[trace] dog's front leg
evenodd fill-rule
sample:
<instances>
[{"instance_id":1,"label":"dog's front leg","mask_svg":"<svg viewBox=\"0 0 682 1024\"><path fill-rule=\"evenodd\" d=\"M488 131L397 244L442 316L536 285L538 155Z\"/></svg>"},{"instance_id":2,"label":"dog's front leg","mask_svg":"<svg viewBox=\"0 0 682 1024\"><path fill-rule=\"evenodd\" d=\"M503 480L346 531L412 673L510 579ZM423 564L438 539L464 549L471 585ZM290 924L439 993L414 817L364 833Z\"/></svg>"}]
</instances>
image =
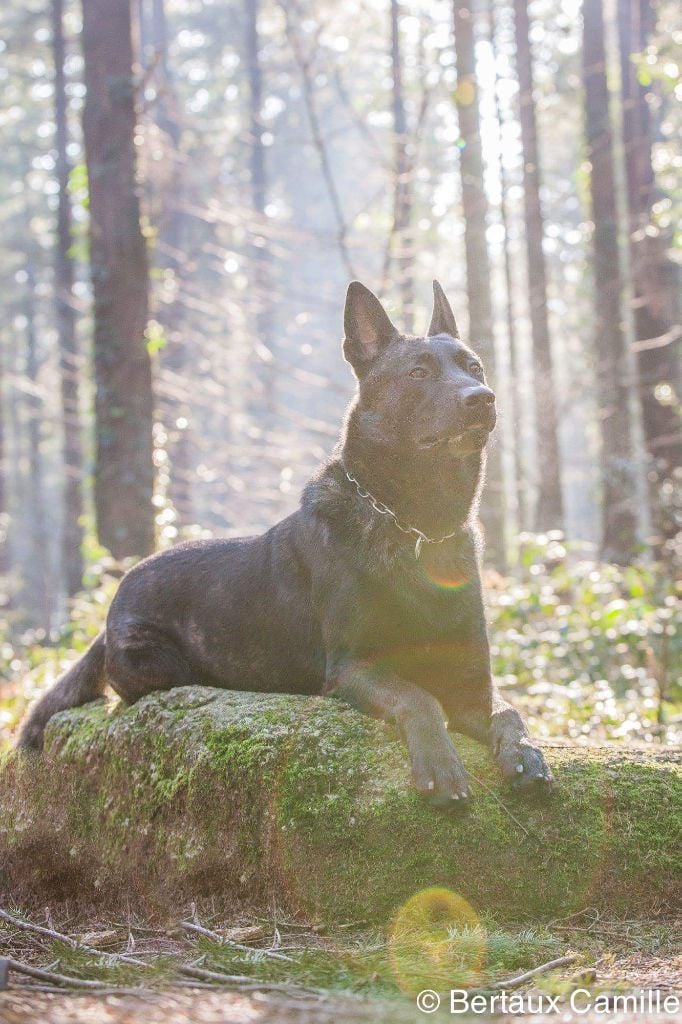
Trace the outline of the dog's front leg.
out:
<instances>
[{"instance_id":1,"label":"dog's front leg","mask_svg":"<svg viewBox=\"0 0 682 1024\"><path fill-rule=\"evenodd\" d=\"M408 749L411 761L413 781L417 791L435 806L458 806L471 796L465 768L447 731L443 709L437 700L419 687L392 673L385 672L361 660L344 659L329 664L325 691L328 695L342 699L364 713L396 725L400 730Z\"/></svg>"},{"instance_id":2,"label":"dog's front leg","mask_svg":"<svg viewBox=\"0 0 682 1024\"><path fill-rule=\"evenodd\" d=\"M491 698L483 703L453 709L449 718L450 728L469 736L490 747L494 757L504 775L516 789L527 791L550 791L553 783L552 774L541 751L533 744L524 721L519 712L493 691Z\"/></svg>"}]
</instances>

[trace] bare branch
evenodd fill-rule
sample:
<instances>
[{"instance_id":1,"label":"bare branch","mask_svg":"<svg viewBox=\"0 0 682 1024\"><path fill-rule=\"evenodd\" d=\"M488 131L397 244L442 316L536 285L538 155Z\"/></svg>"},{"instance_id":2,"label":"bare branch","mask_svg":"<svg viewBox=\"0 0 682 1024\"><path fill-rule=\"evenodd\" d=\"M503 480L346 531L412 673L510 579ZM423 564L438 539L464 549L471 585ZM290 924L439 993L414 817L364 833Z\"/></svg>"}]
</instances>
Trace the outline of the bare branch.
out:
<instances>
[{"instance_id":1,"label":"bare branch","mask_svg":"<svg viewBox=\"0 0 682 1024\"><path fill-rule=\"evenodd\" d=\"M285 16L285 31L301 75L304 99L310 125L313 143L317 151L324 180L337 225L337 240L342 260L348 273L352 278L356 276L347 246L347 238L348 228L323 135L315 98L310 57L304 53L295 26L295 21L291 13L292 0L281 0L281 6Z\"/></svg>"}]
</instances>

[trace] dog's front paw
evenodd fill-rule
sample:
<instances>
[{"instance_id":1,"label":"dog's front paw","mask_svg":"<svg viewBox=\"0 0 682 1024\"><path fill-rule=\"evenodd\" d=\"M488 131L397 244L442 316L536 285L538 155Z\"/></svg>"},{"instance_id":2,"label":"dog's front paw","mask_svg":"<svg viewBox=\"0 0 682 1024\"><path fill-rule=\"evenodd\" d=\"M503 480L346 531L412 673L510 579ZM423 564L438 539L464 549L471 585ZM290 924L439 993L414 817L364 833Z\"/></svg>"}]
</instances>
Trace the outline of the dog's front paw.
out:
<instances>
[{"instance_id":1,"label":"dog's front paw","mask_svg":"<svg viewBox=\"0 0 682 1024\"><path fill-rule=\"evenodd\" d=\"M414 754L412 758L412 772L414 784L418 792L432 806L454 810L467 805L471 796L471 792L465 768L453 745L437 750Z\"/></svg>"},{"instance_id":2,"label":"dog's front paw","mask_svg":"<svg viewBox=\"0 0 682 1024\"><path fill-rule=\"evenodd\" d=\"M499 750L497 756L498 763L505 778L512 783L513 790L527 794L548 795L552 791L554 779L541 751L537 748L526 738L521 738L517 742L507 745L502 745Z\"/></svg>"}]
</instances>

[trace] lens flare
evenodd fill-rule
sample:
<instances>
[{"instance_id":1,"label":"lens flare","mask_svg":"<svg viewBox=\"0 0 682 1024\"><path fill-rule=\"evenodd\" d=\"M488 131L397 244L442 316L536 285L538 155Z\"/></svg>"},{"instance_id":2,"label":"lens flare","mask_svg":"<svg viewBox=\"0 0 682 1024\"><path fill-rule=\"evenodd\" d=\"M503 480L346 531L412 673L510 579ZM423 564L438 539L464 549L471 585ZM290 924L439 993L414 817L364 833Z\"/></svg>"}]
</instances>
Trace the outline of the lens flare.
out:
<instances>
[{"instance_id":1,"label":"lens flare","mask_svg":"<svg viewBox=\"0 0 682 1024\"><path fill-rule=\"evenodd\" d=\"M467 558L459 557L441 549L440 545L434 545L429 549L425 544L420 558L419 567L425 584L446 592L455 592L466 589L478 575L475 565Z\"/></svg>"},{"instance_id":2,"label":"lens flare","mask_svg":"<svg viewBox=\"0 0 682 1024\"><path fill-rule=\"evenodd\" d=\"M391 891L390 866L414 855L415 834L409 827L396 829L391 817L391 800L407 800L410 787L408 760L396 744L387 745L379 765L371 758L359 767L355 743L362 745L362 717L347 719L353 727L347 737L344 721L329 722L330 704L313 695L307 701L297 700L269 768L269 801L265 816L267 857L284 901L310 917L324 919L335 899L330 893L342 891L346 912L352 920L356 908L376 902L365 887L380 889L379 903ZM564 788L561 744L557 744L555 771L558 791L550 806L519 802L505 791L485 812L491 817L488 855L501 872L507 872L525 847L529 830L541 840L533 855L537 877L535 899L540 908L544 898L563 915L598 905L604 890L617 887L616 867L620 862L621 831L617 799L587 767ZM393 970L405 991L434 988L440 970L445 991L457 980L462 987L475 986L477 965L486 960L488 939L466 899L447 889L423 888L442 875L442 857L432 857L427 836L418 865L407 878L398 870L391 896L396 902L407 897L407 884L420 891L408 900L394 919L390 940ZM459 666L471 664L471 653L463 643L398 646L346 671L390 673L456 686ZM512 870L505 883L507 905L523 908L529 900L528 878ZM489 863L474 891L482 906L497 900L498 879ZM458 821L451 821L453 848L448 877L456 884L461 871L455 848L461 840L465 851L475 836L461 834ZM391 799L379 812L375 798L387 782ZM366 719L367 741L375 736L370 720ZM563 817L556 816L557 802L564 806Z\"/></svg>"},{"instance_id":3,"label":"lens flare","mask_svg":"<svg viewBox=\"0 0 682 1024\"><path fill-rule=\"evenodd\" d=\"M426 574L430 582L433 586L445 591L458 591L470 585L471 581L470 576L458 573L452 573L444 574L435 570L431 572L427 570Z\"/></svg>"},{"instance_id":4,"label":"lens flare","mask_svg":"<svg viewBox=\"0 0 682 1024\"><path fill-rule=\"evenodd\" d=\"M388 941L390 963L399 987L406 993L413 995L426 988L442 990L457 986L466 986L476 983L486 959L487 937L476 913L469 903L459 895L444 887L431 887L415 894L398 911L393 920Z\"/></svg>"}]
</instances>

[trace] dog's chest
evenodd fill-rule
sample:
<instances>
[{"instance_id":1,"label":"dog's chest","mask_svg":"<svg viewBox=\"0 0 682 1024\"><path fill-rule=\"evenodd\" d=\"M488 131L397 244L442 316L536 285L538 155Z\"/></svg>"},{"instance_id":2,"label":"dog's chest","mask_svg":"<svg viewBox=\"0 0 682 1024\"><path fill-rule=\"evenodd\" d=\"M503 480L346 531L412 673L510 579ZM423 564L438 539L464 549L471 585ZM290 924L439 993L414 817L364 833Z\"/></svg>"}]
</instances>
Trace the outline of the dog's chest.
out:
<instances>
[{"instance_id":1,"label":"dog's chest","mask_svg":"<svg viewBox=\"0 0 682 1024\"><path fill-rule=\"evenodd\" d=\"M369 610L374 635L378 642L432 644L451 642L460 636L470 634L481 618L480 580L474 552L424 544L418 558L402 558L393 565L391 572L378 581Z\"/></svg>"},{"instance_id":2,"label":"dog's chest","mask_svg":"<svg viewBox=\"0 0 682 1024\"><path fill-rule=\"evenodd\" d=\"M438 692L451 684L454 670L468 674L485 660L487 648L486 632L477 573L442 573L443 564L439 576L427 574L427 564L421 565L419 573L411 573L376 594L366 619L362 649L357 651L385 670L423 686L431 692Z\"/></svg>"}]
</instances>

